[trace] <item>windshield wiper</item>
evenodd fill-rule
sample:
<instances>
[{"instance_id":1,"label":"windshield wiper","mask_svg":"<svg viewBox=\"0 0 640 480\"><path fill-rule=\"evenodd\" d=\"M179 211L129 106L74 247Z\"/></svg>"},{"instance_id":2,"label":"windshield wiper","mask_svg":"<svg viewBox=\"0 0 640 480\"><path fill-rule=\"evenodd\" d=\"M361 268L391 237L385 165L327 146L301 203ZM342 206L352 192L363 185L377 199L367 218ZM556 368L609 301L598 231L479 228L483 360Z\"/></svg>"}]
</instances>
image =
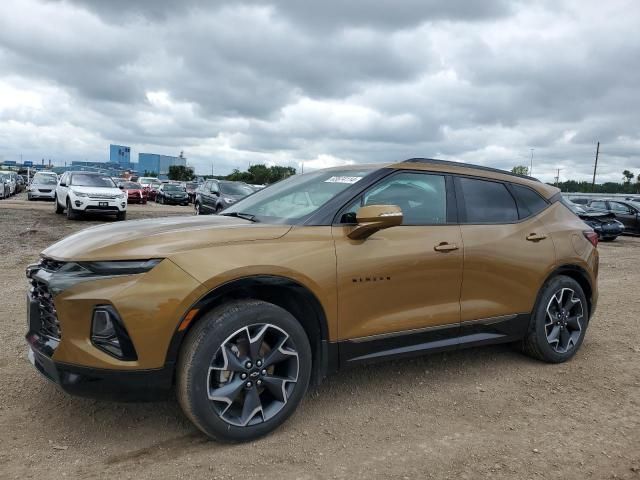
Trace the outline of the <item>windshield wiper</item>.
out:
<instances>
[{"instance_id":1,"label":"windshield wiper","mask_svg":"<svg viewBox=\"0 0 640 480\"><path fill-rule=\"evenodd\" d=\"M227 216L240 218L248 220L255 223L259 223L259 220L256 219L254 215L246 213L236 212L231 212L227 213L222 213L219 215L223 216Z\"/></svg>"}]
</instances>

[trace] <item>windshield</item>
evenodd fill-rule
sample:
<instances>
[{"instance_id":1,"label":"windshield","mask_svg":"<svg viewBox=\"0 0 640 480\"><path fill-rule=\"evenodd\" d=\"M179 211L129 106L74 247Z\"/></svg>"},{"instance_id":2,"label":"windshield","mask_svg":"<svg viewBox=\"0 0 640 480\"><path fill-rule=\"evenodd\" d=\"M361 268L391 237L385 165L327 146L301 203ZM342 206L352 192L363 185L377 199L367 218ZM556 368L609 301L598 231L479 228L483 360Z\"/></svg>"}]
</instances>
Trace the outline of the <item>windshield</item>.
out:
<instances>
[{"instance_id":1,"label":"windshield","mask_svg":"<svg viewBox=\"0 0 640 480\"><path fill-rule=\"evenodd\" d=\"M246 185L241 183L229 183L219 182L220 190L221 194L240 196L245 196L249 195L253 193L252 189Z\"/></svg>"},{"instance_id":2,"label":"windshield","mask_svg":"<svg viewBox=\"0 0 640 480\"><path fill-rule=\"evenodd\" d=\"M134 182L123 182L122 184L123 188L128 190L131 189L140 189L143 187L139 184Z\"/></svg>"},{"instance_id":3,"label":"windshield","mask_svg":"<svg viewBox=\"0 0 640 480\"><path fill-rule=\"evenodd\" d=\"M33 179L32 183L35 184L49 185L53 185L57 184L57 177L52 175L36 175Z\"/></svg>"},{"instance_id":4,"label":"windshield","mask_svg":"<svg viewBox=\"0 0 640 480\"><path fill-rule=\"evenodd\" d=\"M163 190L168 191L184 191L184 187L180 186L182 185L170 184L165 184L163 188Z\"/></svg>"},{"instance_id":5,"label":"windshield","mask_svg":"<svg viewBox=\"0 0 640 480\"><path fill-rule=\"evenodd\" d=\"M288 223L292 221L299 220L312 214L335 196L374 171L374 166L367 169L357 170L350 169L340 170L326 170L300 175L295 175L263 189L225 209L224 214L241 213L254 216L257 220L269 223Z\"/></svg>"},{"instance_id":6,"label":"windshield","mask_svg":"<svg viewBox=\"0 0 640 480\"><path fill-rule=\"evenodd\" d=\"M107 187L114 188L115 184L111 178L106 176L85 174L72 174L71 181L70 185L77 186L100 187Z\"/></svg>"}]
</instances>

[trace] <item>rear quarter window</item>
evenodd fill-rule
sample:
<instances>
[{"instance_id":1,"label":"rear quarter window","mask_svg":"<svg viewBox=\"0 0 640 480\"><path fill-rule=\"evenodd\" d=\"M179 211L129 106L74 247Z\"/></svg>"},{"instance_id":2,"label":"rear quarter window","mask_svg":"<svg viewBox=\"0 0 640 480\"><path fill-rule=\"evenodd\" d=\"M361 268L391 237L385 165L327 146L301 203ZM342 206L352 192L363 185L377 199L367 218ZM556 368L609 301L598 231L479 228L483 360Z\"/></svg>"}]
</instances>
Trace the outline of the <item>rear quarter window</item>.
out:
<instances>
[{"instance_id":1,"label":"rear quarter window","mask_svg":"<svg viewBox=\"0 0 640 480\"><path fill-rule=\"evenodd\" d=\"M548 206L548 202L536 192L530 188L515 184L511 184L511 188L516 200L519 212L519 215L521 219L536 215Z\"/></svg>"}]
</instances>

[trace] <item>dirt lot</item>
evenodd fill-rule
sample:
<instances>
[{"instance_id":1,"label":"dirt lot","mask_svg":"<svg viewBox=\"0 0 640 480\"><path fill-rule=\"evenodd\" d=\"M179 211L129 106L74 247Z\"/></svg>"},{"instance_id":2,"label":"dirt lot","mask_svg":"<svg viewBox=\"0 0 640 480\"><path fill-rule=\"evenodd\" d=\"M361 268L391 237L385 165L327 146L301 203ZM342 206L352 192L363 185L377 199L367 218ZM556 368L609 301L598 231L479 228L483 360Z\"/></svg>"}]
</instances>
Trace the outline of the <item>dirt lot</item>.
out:
<instances>
[{"instance_id":1,"label":"dirt lot","mask_svg":"<svg viewBox=\"0 0 640 480\"><path fill-rule=\"evenodd\" d=\"M600 304L581 350L570 363L553 366L528 359L507 346L488 347L351 369L335 375L307 397L295 415L277 433L247 445L221 445L206 440L184 417L175 401L140 404L113 403L69 397L41 378L27 362L25 341L25 266L36 259L42 249L59 238L104 220L97 219L72 222L54 214L50 203L28 203L19 197L0 202L0 478L265 478L432 478L475 479L479 478L640 479L640 238L623 237L612 243L601 244ZM192 213L187 207L161 207L151 204L130 209L129 218Z\"/></svg>"}]
</instances>

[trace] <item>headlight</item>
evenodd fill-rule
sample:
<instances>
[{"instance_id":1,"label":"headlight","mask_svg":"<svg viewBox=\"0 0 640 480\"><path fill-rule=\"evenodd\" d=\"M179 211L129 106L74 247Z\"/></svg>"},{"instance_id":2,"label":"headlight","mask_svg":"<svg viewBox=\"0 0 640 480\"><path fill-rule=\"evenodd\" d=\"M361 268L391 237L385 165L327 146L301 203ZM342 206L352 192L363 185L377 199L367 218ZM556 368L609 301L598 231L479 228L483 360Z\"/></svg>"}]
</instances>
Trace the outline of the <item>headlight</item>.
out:
<instances>
[{"instance_id":1,"label":"headlight","mask_svg":"<svg viewBox=\"0 0 640 480\"><path fill-rule=\"evenodd\" d=\"M231 198L226 197L222 199L225 200L223 201L230 204L235 202L235 200Z\"/></svg>"},{"instance_id":2,"label":"headlight","mask_svg":"<svg viewBox=\"0 0 640 480\"><path fill-rule=\"evenodd\" d=\"M116 198L118 198L123 199L127 197L127 193L125 192L118 194L117 196L116 194Z\"/></svg>"},{"instance_id":3,"label":"headlight","mask_svg":"<svg viewBox=\"0 0 640 480\"><path fill-rule=\"evenodd\" d=\"M149 271L155 267L162 259L151 259L149 260L121 261L80 262L79 263L81 266L94 273L102 275L123 275L144 273Z\"/></svg>"},{"instance_id":4,"label":"headlight","mask_svg":"<svg viewBox=\"0 0 640 480\"><path fill-rule=\"evenodd\" d=\"M81 197L88 197L89 195L87 193L75 191L76 190L71 190L68 192L74 195L74 196Z\"/></svg>"}]
</instances>

